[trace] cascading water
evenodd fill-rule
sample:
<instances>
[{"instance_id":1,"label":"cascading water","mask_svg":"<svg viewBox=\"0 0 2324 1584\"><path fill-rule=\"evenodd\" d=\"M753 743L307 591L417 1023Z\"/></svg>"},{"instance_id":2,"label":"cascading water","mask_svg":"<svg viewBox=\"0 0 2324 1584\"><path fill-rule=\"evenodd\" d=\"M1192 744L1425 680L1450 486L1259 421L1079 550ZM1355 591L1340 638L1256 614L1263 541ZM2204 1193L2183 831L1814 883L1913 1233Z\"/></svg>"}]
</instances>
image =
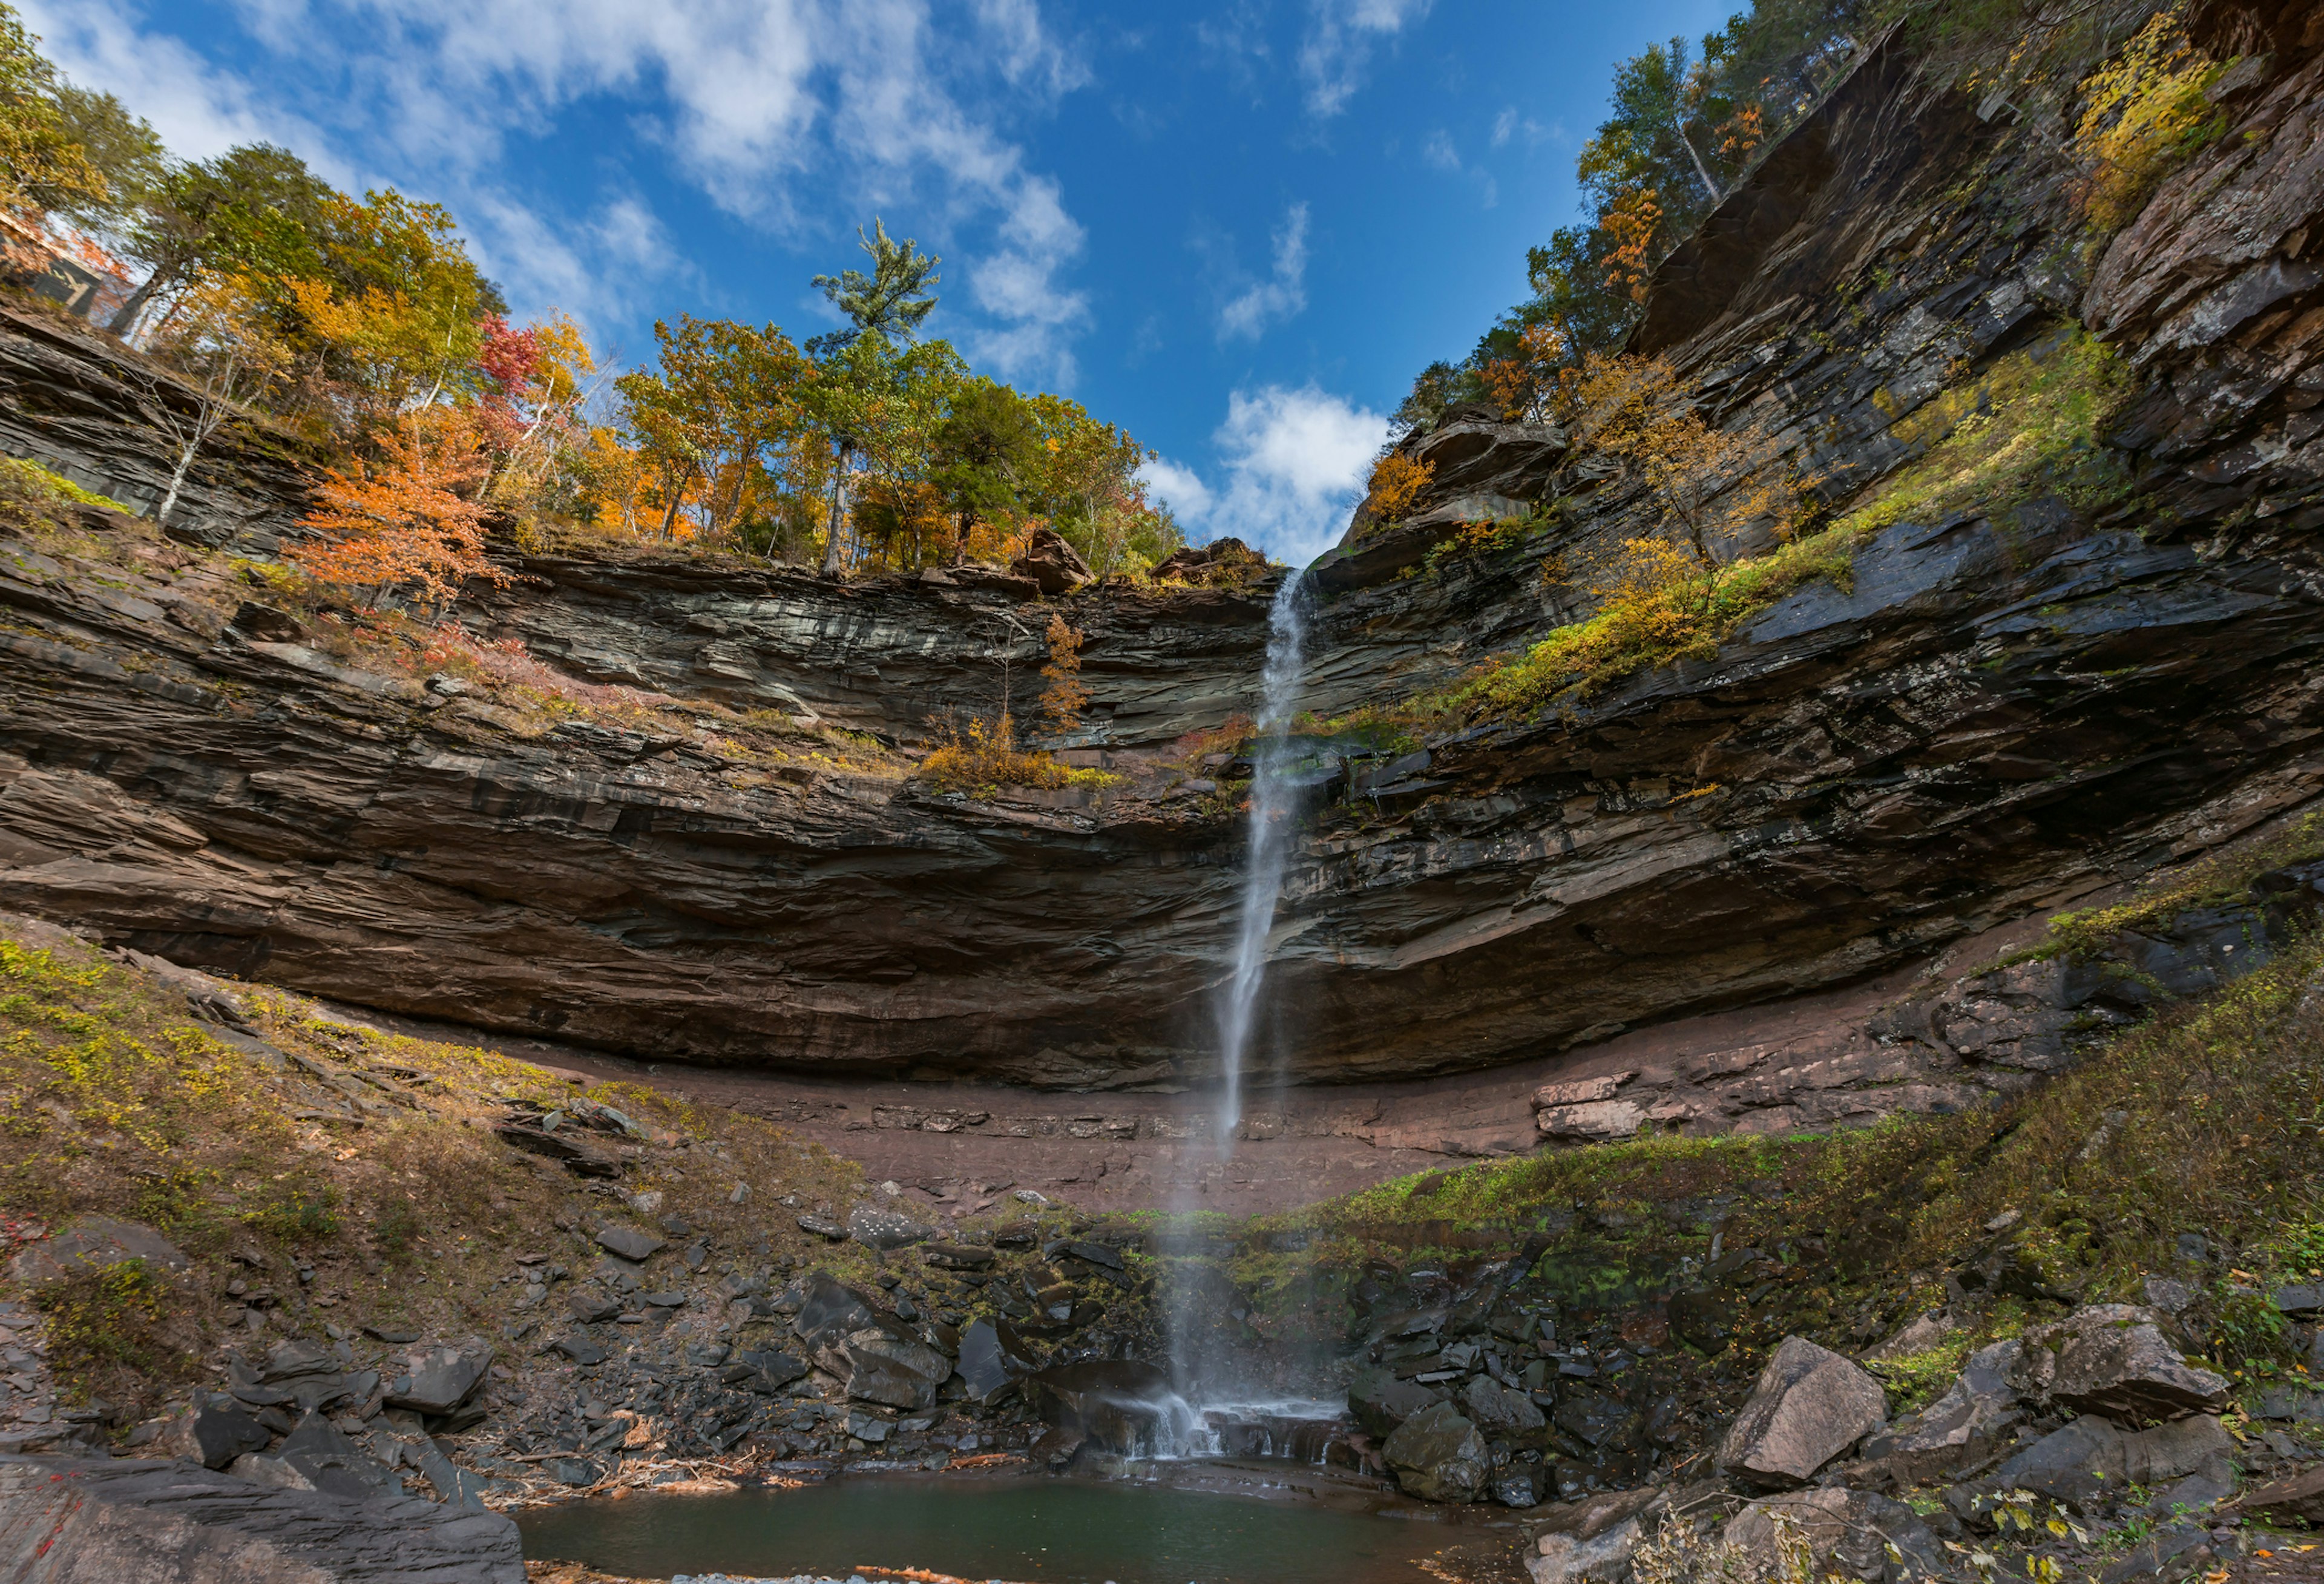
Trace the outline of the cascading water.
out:
<instances>
[{"instance_id":1,"label":"cascading water","mask_svg":"<svg viewBox=\"0 0 2324 1584\"><path fill-rule=\"evenodd\" d=\"M1174 1205L1180 1231L1167 1242L1176 1273L1168 1284L1167 1302L1174 1378L1185 1397L1178 1455L1214 1454L1222 1450L1220 1418L1208 1411L1220 1394L1235 1394L1234 1383L1212 1379L1216 1358L1202 1341L1196 1262L1201 1253L1192 1218L1201 1204L1199 1177L1206 1168L1222 1171L1231 1165L1243 1115L1255 1023L1267 966L1268 946L1305 795L1314 781L1307 758L1287 731L1296 714L1302 677L1305 629L1304 573L1287 575L1272 603L1260 693L1250 756L1252 768L1246 865L1236 916L1231 974L1220 991L1216 1018L1221 1063L1219 1093L1210 1148L1187 1160ZM1238 1421L1243 1416L1229 1410L1225 1419Z\"/></svg>"},{"instance_id":2,"label":"cascading water","mask_svg":"<svg viewBox=\"0 0 2324 1584\"><path fill-rule=\"evenodd\" d=\"M1272 604L1259 707L1255 722L1247 865L1239 910L1232 972L1221 1000L1218 1022L1222 1069L1217 1146L1222 1156L1231 1156L1242 1117L1244 1070L1258 998L1265 972L1268 944L1294 838L1303 779L1297 772L1303 760L1286 734L1296 710L1304 660L1305 613L1302 608L1304 573L1286 576Z\"/></svg>"}]
</instances>

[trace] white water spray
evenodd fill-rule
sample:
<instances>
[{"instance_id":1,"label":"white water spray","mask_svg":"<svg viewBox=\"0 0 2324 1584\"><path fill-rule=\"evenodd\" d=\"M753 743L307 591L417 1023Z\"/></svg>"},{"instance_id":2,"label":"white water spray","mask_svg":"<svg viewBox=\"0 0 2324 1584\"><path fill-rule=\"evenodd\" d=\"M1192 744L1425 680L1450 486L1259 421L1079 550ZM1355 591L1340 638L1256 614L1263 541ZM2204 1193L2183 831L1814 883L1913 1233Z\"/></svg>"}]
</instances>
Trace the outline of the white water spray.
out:
<instances>
[{"instance_id":1,"label":"white water spray","mask_svg":"<svg viewBox=\"0 0 2324 1584\"><path fill-rule=\"evenodd\" d=\"M1287 574L1272 603L1259 708L1255 721L1248 861L1239 914L1232 972L1219 1006L1219 1031L1222 1073L1218 1144L1222 1156L1231 1155L1242 1117L1244 1071L1258 996L1265 974L1268 944L1296 831L1303 781L1296 772L1301 758L1285 737L1297 700L1304 659L1305 616L1300 604L1303 573Z\"/></svg>"}]
</instances>

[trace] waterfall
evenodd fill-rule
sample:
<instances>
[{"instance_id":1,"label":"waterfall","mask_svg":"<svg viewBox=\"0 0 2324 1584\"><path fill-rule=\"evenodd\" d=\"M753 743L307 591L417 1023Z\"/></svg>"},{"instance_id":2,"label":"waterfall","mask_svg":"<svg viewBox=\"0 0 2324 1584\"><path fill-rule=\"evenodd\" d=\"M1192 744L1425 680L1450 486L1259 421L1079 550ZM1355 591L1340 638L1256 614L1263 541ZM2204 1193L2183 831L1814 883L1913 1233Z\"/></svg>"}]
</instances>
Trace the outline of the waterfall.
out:
<instances>
[{"instance_id":1,"label":"waterfall","mask_svg":"<svg viewBox=\"0 0 2324 1584\"><path fill-rule=\"evenodd\" d=\"M1242 1117L1245 1069L1270 933L1305 790L1313 778L1304 758L1286 738L1296 710L1304 658L1303 573L1287 573L1271 607L1259 703L1250 755L1252 766L1247 865L1236 919L1231 972L1217 997L1217 1027L1222 1068L1215 1134L1209 1153L1219 1164L1231 1161ZM1164 1233L1163 1248L1171 1263L1164 1291L1173 1380L1195 1399L1176 1443L1184 1455L1219 1450L1217 1436L1200 1409L1205 1395L1231 1385L1210 1378L1214 1359L1197 1333L1200 1240L1194 1220L1200 1204L1201 1152L1189 1152L1173 1201L1174 1222Z\"/></svg>"},{"instance_id":2,"label":"waterfall","mask_svg":"<svg viewBox=\"0 0 2324 1584\"><path fill-rule=\"evenodd\" d=\"M1304 761L1285 736L1296 711L1304 659L1305 616L1300 603L1305 574L1287 574L1273 602L1253 743L1247 866L1238 916L1232 972L1219 1004L1218 1026L1222 1073L1218 1140L1222 1154L1232 1154L1234 1136L1242 1118L1244 1070L1257 1000L1266 969L1267 946L1296 831L1304 781L1298 772Z\"/></svg>"}]
</instances>

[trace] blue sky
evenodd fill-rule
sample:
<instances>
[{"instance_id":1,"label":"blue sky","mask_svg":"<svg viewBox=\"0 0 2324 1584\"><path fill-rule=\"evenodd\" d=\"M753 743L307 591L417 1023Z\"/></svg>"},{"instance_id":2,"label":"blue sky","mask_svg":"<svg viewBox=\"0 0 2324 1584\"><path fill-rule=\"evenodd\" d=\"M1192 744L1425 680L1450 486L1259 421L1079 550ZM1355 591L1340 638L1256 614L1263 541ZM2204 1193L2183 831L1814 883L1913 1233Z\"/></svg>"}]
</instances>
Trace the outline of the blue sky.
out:
<instances>
[{"instance_id":1,"label":"blue sky","mask_svg":"<svg viewBox=\"0 0 2324 1584\"><path fill-rule=\"evenodd\" d=\"M1334 540L1386 421L1419 366L1465 351L1495 313L1524 295L1523 252L1574 215L1573 154L1600 118L1613 64L1654 39L1714 27L1734 5L1690 0L1493 5L1442 0L1200 0L1164 7L1009 0L18 0L29 23L73 79L116 93L187 157L262 138L288 145L343 187L390 186L448 205L520 315L561 307L620 357L650 355L652 319L685 312L779 323L801 340L829 323L808 276L859 262L853 231L876 213L943 257L942 306L929 322L988 373L1073 395L1161 454L1150 475L1197 540L1231 532L1302 561Z\"/></svg>"}]
</instances>

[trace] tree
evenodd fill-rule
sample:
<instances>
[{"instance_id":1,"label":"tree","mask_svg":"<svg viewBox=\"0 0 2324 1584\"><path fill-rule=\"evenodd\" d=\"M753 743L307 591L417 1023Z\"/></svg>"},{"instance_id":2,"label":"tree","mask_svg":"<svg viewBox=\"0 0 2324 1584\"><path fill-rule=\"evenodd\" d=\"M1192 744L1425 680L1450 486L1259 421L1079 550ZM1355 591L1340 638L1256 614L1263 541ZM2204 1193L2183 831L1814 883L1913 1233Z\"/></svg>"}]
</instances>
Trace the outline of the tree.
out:
<instances>
[{"instance_id":1,"label":"tree","mask_svg":"<svg viewBox=\"0 0 2324 1584\"><path fill-rule=\"evenodd\" d=\"M53 96L62 133L105 183L103 197L84 197L60 206L77 219L111 230L127 225L158 190L170 168L161 140L147 122L131 114L115 97L60 81Z\"/></svg>"},{"instance_id":2,"label":"tree","mask_svg":"<svg viewBox=\"0 0 2324 1584\"><path fill-rule=\"evenodd\" d=\"M379 436L379 457L328 472L316 492L321 504L301 522L318 536L288 550L290 558L322 581L368 590L366 603L374 607L386 590L406 586L440 608L455 601L471 578L505 586L512 577L485 557L483 505L473 497L490 469L489 455L472 409L439 405L413 410Z\"/></svg>"},{"instance_id":3,"label":"tree","mask_svg":"<svg viewBox=\"0 0 2324 1584\"><path fill-rule=\"evenodd\" d=\"M1021 491L1036 464L1041 442L1030 408L1020 394L1008 386L981 376L964 384L934 434L934 463L930 477L940 504L955 523L952 557L955 565L966 558L974 527L1022 511Z\"/></svg>"},{"instance_id":4,"label":"tree","mask_svg":"<svg viewBox=\"0 0 2324 1584\"><path fill-rule=\"evenodd\" d=\"M1030 511L1049 520L1102 577L1136 556L1149 565L1178 548L1184 541L1173 517L1150 503L1137 472L1152 455L1121 428L1097 420L1077 402L1046 392L1028 400L1043 439L1025 498Z\"/></svg>"},{"instance_id":5,"label":"tree","mask_svg":"<svg viewBox=\"0 0 2324 1584\"><path fill-rule=\"evenodd\" d=\"M816 275L810 281L850 319L852 327L838 334L849 340L866 334L890 338L912 338L938 299L932 294L920 295L941 280L934 272L941 259L918 253L913 238L898 243L886 235L883 221L875 216L875 235L866 238L859 227L859 244L874 262L872 274L847 268L835 276Z\"/></svg>"},{"instance_id":6,"label":"tree","mask_svg":"<svg viewBox=\"0 0 2324 1584\"><path fill-rule=\"evenodd\" d=\"M777 477L803 429L805 417L799 392L809 365L779 328L681 316L677 325L655 323L659 370L627 374L614 383L628 405L629 428L653 462L666 502L661 532L669 538L689 484L696 483L704 532L724 531L777 487Z\"/></svg>"},{"instance_id":7,"label":"tree","mask_svg":"<svg viewBox=\"0 0 2324 1584\"><path fill-rule=\"evenodd\" d=\"M58 101L59 83L52 65L37 51L37 38L27 32L14 9L0 3L0 210L51 210L106 202L108 191L104 177L72 135Z\"/></svg>"},{"instance_id":8,"label":"tree","mask_svg":"<svg viewBox=\"0 0 2324 1584\"><path fill-rule=\"evenodd\" d=\"M1546 242L1527 250L1527 275L1533 296L1501 317L1460 365L1433 364L1416 381L1397 418L1406 425L1428 421L1454 402L1499 397L1487 373L1497 364L1526 363L1517 342L1532 328L1549 326L1557 333L1564 367L1618 350L1640 315L1652 271L1724 198L1766 145L1797 122L1854 57L1869 0L1756 0L1751 9L1702 39L1699 56L1682 37L1651 46L1617 68L1607 118L1583 147L1576 167L1591 208L1582 223L1557 228Z\"/></svg>"},{"instance_id":9,"label":"tree","mask_svg":"<svg viewBox=\"0 0 2324 1584\"><path fill-rule=\"evenodd\" d=\"M886 235L883 221L875 216L875 235L867 239L859 228L859 243L874 263L872 274L850 269L835 275L816 275L811 281L850 319L850 328L810 341L807 351L822 365L811 404L829 437L835 459L822 572L835 576L844 569L847 484L865 423L878 407L892 369L889 355L891 337L911 338L938 300L923 291L940 279L933 272L940 259L919 253L912 238L898 243Z\"/></svg>"},{"instance_id":10,"label":"tree","mask_svg":"<svg viewBox=\"0 0 2324 1584\"><path fill-rule=\"evenodd\" d=\"M262 282L322 275L327 268L320 244L336 193L290 152L267 143L239 146L208 162L170 166L156 174L122 234L127 251L148 265L148 274L109 322L115 335L127 336L155 297L194 284L209 272L232 272Z\"/></svg>"},{"instance_id":11,"label":"tree","mask_svg":"<svg viewBox=\"0 0 2324 1584\"><path fill-rule=\"evenodd\" d=\"M171 479L152 514L155 524L165 529L198 456L224 422L246 410L283 374L290 361L290 348L272 331L245 278L231 275L200 288L180 321L175 340L161 351L188 376L173 385L146 376L148 418L171 439L176 454ZM181 410L180 403L190 392L191 410Z\"/></svg>"},{"instance_id":12,"label":"tree","mask_svg":"<svg viewBox=\"0 0 2324 1584\"><path fill-rule=\"evenodd\" d=\"M1554 404L1576 445L1616 459L1653 493L1666 526L1659 538L1692 560L1707 601L1714 595L1736 541L1755 525L1764 524L1775 538L1788 538L1799 513L1799 499L1787 467L1775 459L1775 438L1760 421L1714 428L1682 391L1675 372L1665 359L1593 355L1563 374ZM1643 539L1631 539L1622 547L1629 566L1664 568L1674 564L1662 551L1642 551Z\"/></svg>"},{"instance_id":13,"label":"tree","mask_svg":"<svg viewBox=\"0 0 2324 1584\"><path fill-rule=\"evenodd\" d=\"M1054 733L1065 733L1077 729L1092 692L1080 679L1081 664L1080 652L1086 636L1065 622L1062 615L1052 612L1045 633L1049 656L1040 673L1049 682L1038 700L1045 725Z\"/></svg>"}]
</instances>

